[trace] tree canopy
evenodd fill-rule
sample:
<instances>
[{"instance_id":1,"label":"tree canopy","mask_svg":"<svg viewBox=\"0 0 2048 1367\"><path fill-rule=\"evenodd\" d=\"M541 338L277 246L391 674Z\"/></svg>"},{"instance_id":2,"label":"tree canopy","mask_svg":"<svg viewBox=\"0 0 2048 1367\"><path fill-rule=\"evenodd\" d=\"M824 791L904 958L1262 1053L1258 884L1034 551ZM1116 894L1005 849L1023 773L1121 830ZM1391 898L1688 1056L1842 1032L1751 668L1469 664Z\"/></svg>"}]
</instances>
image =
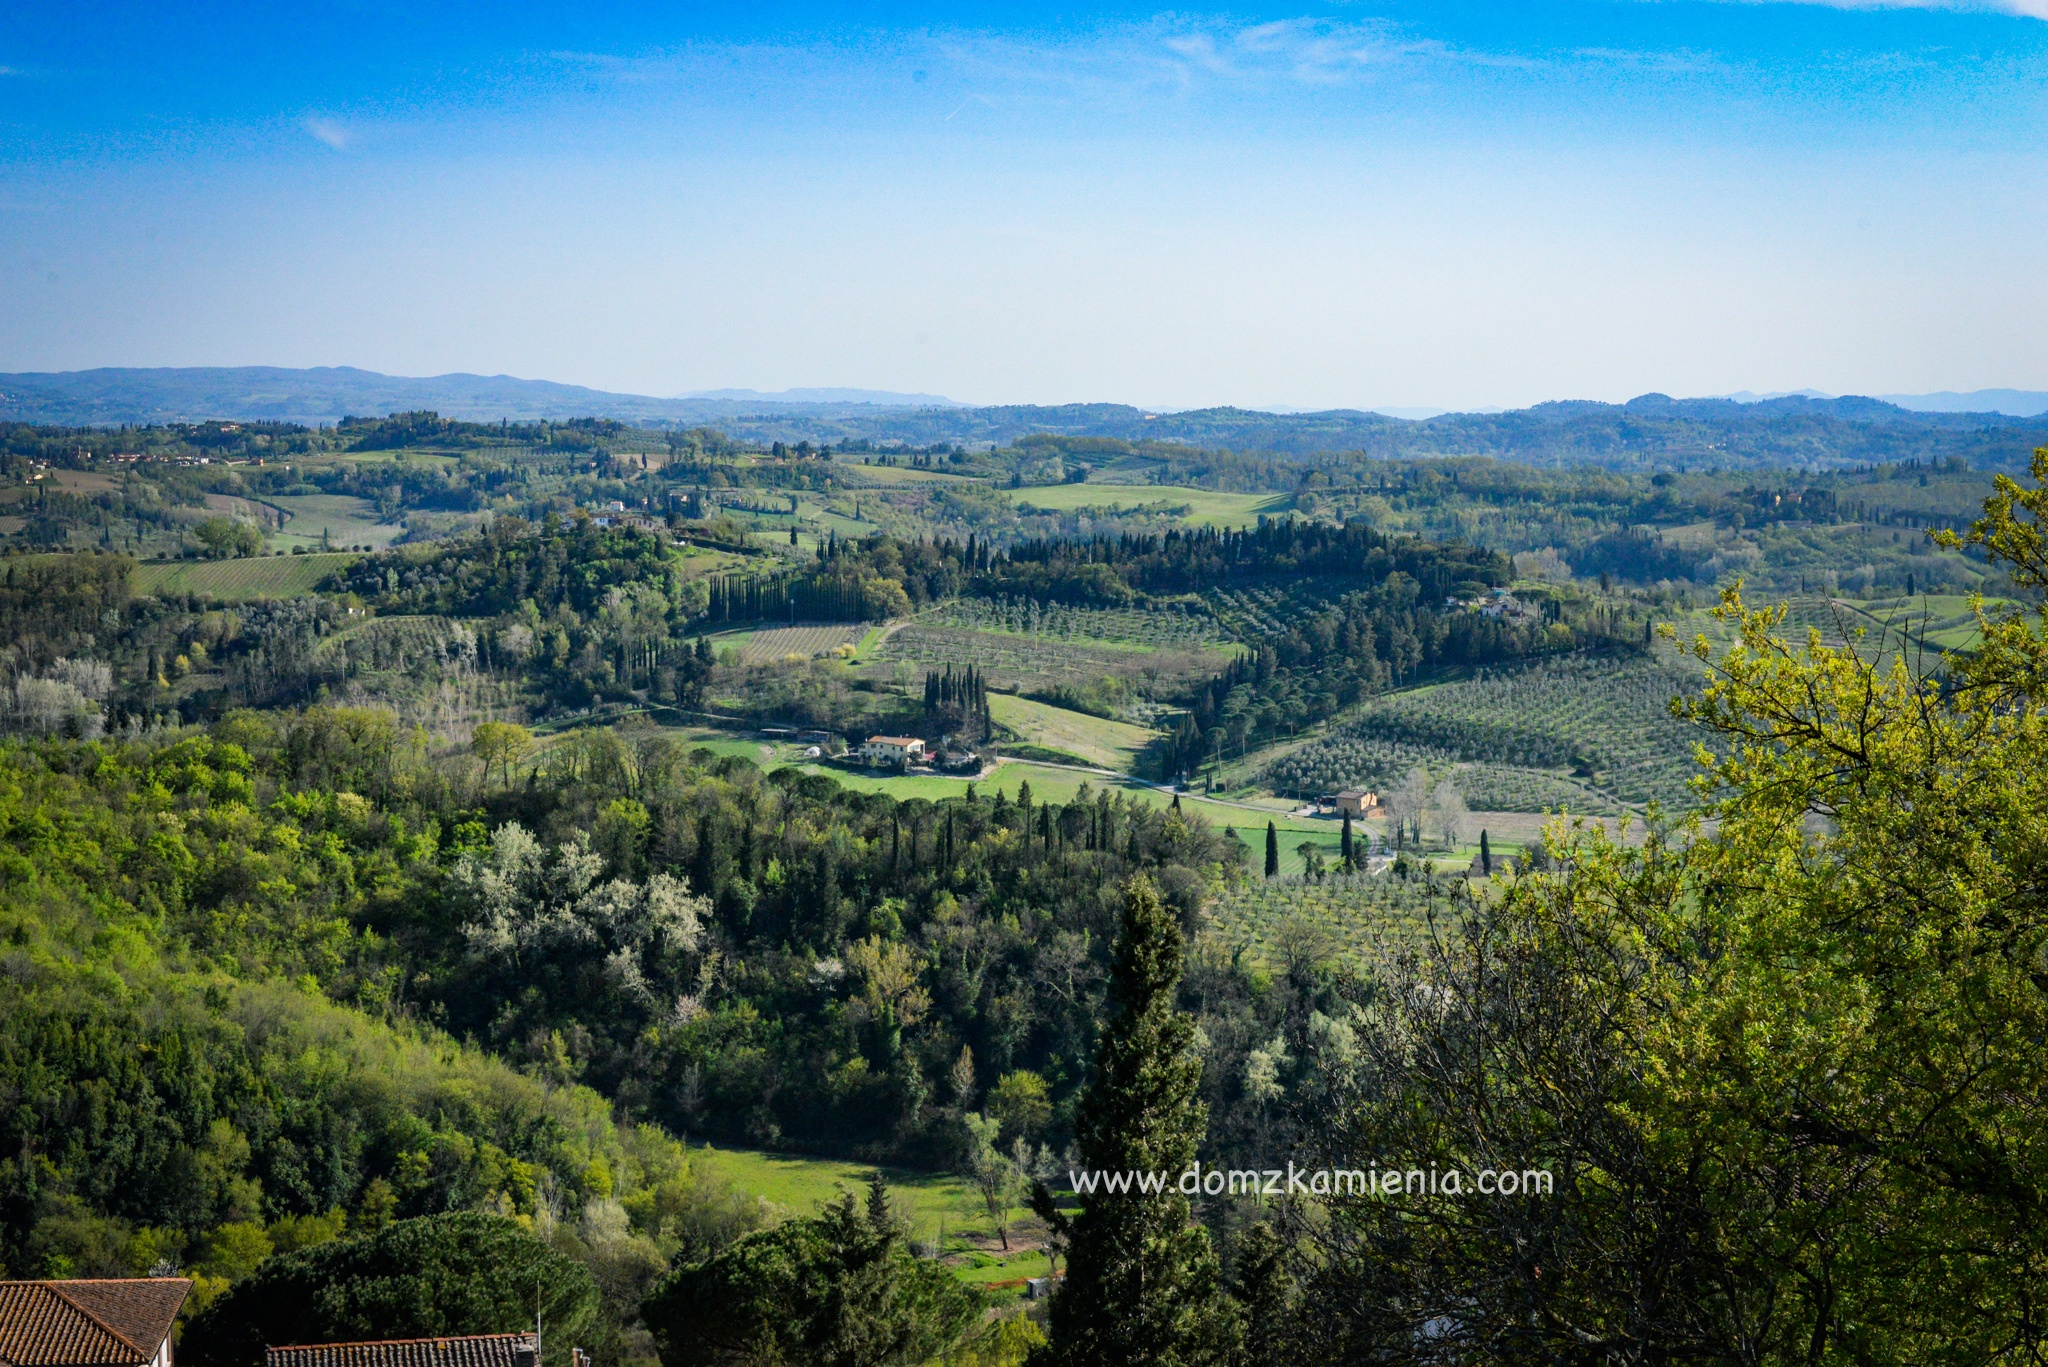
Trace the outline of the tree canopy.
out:
<instances>
[{"instance_id":1,"label":"tree canopy","mask_svg":"<svg viewBox=\"0 0 2048 1367\"><path fill-rule=\"evenodd\" d=\"M598 1294L588 1270L507 1218L469 1211L397 1221L376 1232L272 1257L196 1316L179 1355L197 1367L259 1367L265 1346L531 1331L539 1314L547 1362L563 1364L595 1324Z\"/></svg>"}]
</instances>

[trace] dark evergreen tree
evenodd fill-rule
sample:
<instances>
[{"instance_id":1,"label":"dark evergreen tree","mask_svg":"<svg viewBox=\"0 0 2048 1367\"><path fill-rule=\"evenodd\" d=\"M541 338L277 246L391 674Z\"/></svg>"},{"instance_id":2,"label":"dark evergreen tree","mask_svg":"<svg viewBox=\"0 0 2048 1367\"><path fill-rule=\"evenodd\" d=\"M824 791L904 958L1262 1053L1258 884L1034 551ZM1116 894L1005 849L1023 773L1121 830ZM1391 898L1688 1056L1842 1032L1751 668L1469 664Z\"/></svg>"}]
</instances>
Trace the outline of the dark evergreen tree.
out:
<instances>
[{"instance_id":1,"label":"dark evergreen tree","mask_svg":"<svg viewBox=\"0 0 2048 1367\"><path fill-rule=\"evenodd\" d=\"M1266 835L1264 870L1265 877L1270 878L1278 876L1280 869L1280 856L1276 825L1269 820Z\"/></svg>"},{"instance_id":2,"label":"dark evergreen tree","mask_svg":"<svg viewBox=\"0 0 2048 1367\"><path fill-rule=\"evenodd\" d=\"M1039 1360L1062 1367L1181 1367L1227 1363L1240 1332L1235 1308L1222 1291L1218 1263L1206 1230L1191 1221L1190 1201L1177 1189L1178 1178L1194 1161L1207 1124L1193 1018L1175 1005L1182 972L1183 934L1148 878L1128 882L1111 982L1116 1013L1098 1049L1077 1118L1081 1164L1098 1173L1136 1174L1125 1191L1097 1189L1071 1224L1066 1282L1050 1308L1051 1341Z\"/></svg>"},{"instance_id":3,"label":"dark evergreen tree","mask_svg":"<svg viewBox=\"0 0 2048 1367\"><path fill-rule=\"evenodd\" d=\"M1486 876L1491 876L1492 870L1492 862L1488 832L1482 828L1480 839L1480 856L1482 871Z\"/></svg>"},{"instance_id":4,"label":"dark evergreen tree","mask_svg":"<svg viewBox=\"0 0 2048 1367\"><path fill-rule=\"evenodd\" d=\"M1261 1222L1246 1229L1237 1241L1230 1290L1244 1317L1244 1334L1233 1360L1234 1367L1292 1367L1305 1357L1297 1324L1298 1302L1297 1286L1289 1264L1291 1250L1286 1239L1270 1223Z\"/></svg>"},{"instance_id":5,"label":"dark evergreen tree","mask_svg":"<svg viewBox=\"0 0 2048 1367\"><path fill-rule=\"evenodd\" d=\"M980 1319L980 1302L941 1262L915 1256L890 1210L886 1189L878 1177L869 1184L864 1205L849 1191L814 1217L794 1219L744 1238L711 1260L676 1270L654 1288L642 1311L665 1367L708 1364L806 1363L832 1367L881 1367L938 1360Z\"/></svg>"},{"instance_id":6,"label":"dark evergreen tree","mask_svg":"<svg viewBox=\"0 0 2048 1367\"><path fill-rule=\"evenodd\" d=\"M271 1258L196 1316L179 1354L199 1367L260 1367L266 1345L521 1332L531 1329L537 1308L544 1318L547 1359L565 1367L573 1346L587 1346L598 1315L599 1293L587 1269L506 1218L474 1211L400 1220L366 1236L344 1239Z\"/></svg>"},{"instance_id":7,"label":"dark evergreen tree","mask_svg":"<svg viewBox=\"0 0 2048 1367\"><path fill-rule=\"evenodd\" d=\"M1342 860L1347 867L1355 864L1354 832L1350 814L1346 812L1343 817L1340 840L1341 840L1340 854Z\"/></svg>"}]
</instances>

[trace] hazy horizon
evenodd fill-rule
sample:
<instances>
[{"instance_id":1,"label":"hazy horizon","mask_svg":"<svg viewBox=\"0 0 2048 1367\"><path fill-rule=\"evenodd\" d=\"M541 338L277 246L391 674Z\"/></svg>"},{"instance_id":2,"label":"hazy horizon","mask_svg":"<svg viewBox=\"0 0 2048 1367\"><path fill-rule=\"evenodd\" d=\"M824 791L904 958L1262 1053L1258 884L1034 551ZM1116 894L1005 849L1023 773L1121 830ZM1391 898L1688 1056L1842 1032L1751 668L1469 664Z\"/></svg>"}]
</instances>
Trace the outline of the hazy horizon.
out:
<instances>
[{"instance_id":1,"label":"hazy horizon","mask_svg":"<svg viewBox=\"0 0 2048 1367\"><path fill-rule=\"evenodd\" d=\"M691 400L753 402L782 405L867 404L879 407L971 408L1009 406L1054 407L1077 404L1117 404L1148 412L1181 413L1228 407L1280 415L1354 410L1416 420L1447 414L1489 414L1509 411L1509 405L1492 404L1453 409L1439 406L1362 402L1329 404L1319 408L1283 403L1234 403L1148 404L1124 398L1037 398L978 401L931 393L841 386L801 385L773 391L737 386L667 395L648 395L594 386L572 386L615 397L679 402ZM1707 395L1666 394L1674 399L1727 399L1746 404L1791 397L1830 400L1839 397L1873 398L1922 411L1982 411L2027 416L2048 412L2048 391L1998 387L1913 394L1854 391L1841 395L1810 389L1759 392L1746 390ZM347 365L292 368L263 366L233 367L196 365L161 367L91 367L55 372L0 372L0 379L34 375L60 377L108 373L151 373L188 371L283 370L289 373L344 372L403 382L469 379L549 386L567 384L544 376L521 376L458 370L429 375L400 375ZM1537 402L1627 402L1584 395L1559 394ZM1667 392L1654 390L1627 399Z\"/></svg>"}]
</instances>

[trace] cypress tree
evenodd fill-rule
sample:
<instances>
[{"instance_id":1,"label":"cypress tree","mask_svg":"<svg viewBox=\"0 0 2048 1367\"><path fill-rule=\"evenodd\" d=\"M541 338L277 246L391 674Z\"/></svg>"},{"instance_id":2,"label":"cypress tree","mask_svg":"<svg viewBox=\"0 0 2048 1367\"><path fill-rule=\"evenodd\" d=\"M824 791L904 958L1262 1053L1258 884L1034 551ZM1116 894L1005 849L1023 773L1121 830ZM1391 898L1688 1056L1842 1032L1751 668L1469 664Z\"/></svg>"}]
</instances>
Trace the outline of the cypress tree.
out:
<instances>
[{"instance_id":1,"label":"cypress tree","mask_svg":"<svg viewBox=\"0 0 2048 1367\"><path fill-rule=\"evenodd\" d=\"M1355 863L1354 838L1353 827L1350 814L1346 812L1343 817L1341 833L1341 859L1349 867ZM1484 832L1482 832L1482 849L1484 845Z\"/></svg>"},{"instance_id":2,"label":"cypress tree","mask_svg":"<svg viewBox=\"0 0 2048 1367\"><path fill-rule=\"evenodd\" d=\"M1482 828L1480 842L1480 857L1483 874L1490 877L1492 872L1492 864L1488 834L1486 830Z\"/></svg>"},{"instance_id":3,"label":"cypress tree","mask_svg":"<svg viewBox=\"0 0 2048 1367\"><path fill-rule=\"evenodd\" d=\"M1050 1306L1051 1342L1043 1360L1059 1367L1191 1367L1226 1363L1240 1331L1234 1309L1221 1289L1218 1263L1206 1230L1192 1223L1189 1199L1177 1190L1177 1179L1194 1161L1207 1121L1193 1018L1175 1006L1184 946L1179 925L1148 879L1137 877L1128 882L1111 982L1116 1011L1098 1049L1077 1120L1082 1165L1094 1171L1164 1174L1163 1190L1093 1193L1069 1228L1066 1283Z\"/></svg>"},{"instance_id":4,"label":"cypress tree","mask_svg":"<svg viewBox=\"0 0 2048 1367\"><path fill-rule=\"evenodd\" d=\"M1279 843L1275 823L1269 820L1266 836L1264 867L1264 875L1269 878L1278 876L1280 869Z\"/></svg>"}]
</instances>

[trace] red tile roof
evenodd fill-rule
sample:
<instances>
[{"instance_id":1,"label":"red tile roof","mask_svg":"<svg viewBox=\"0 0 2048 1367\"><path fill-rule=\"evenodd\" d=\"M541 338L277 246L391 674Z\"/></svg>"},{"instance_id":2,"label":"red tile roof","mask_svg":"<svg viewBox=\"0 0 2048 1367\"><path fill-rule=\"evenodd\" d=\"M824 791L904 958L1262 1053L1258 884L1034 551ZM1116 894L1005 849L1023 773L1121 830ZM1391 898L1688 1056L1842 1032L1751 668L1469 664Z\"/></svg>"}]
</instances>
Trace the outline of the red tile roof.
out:
<instances>
[{"instance_id":1,"label":"red tile roof","mask_svg":"<svg viewBox=\"0 0 2048 1367\"><path fill-rule=\"evenodd\" d=\"M183 1278L0 1281L0 1362L12 1367L137 1367L154 1359L193 1283Z\"/></svg>"},{"instance_id":2,"label":"red tile roof","mask_svg":"<svg viewBox=\"0 0 2048 1367\"><path fill-rule=\"evenodd\" d=\"M532 1335L523 1334L488 1335L270 1347L266 1351L265 1367L535 1367Z\"/></svg>"}]
</instances>

